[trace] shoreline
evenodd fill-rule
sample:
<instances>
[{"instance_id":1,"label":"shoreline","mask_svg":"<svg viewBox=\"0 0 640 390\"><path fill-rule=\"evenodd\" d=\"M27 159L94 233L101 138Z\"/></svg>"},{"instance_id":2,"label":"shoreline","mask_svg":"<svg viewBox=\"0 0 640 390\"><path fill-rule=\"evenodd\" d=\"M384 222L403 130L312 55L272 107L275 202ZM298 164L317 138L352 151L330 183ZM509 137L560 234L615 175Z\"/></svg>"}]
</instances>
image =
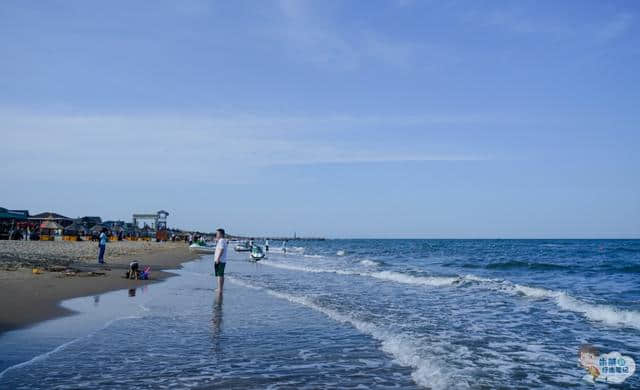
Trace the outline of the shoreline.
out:
<instances>
[{"instance_id":1,"label":"shoreline","mask_svg":"<svg viewBox=\"0 0 640 390\"><path fill-rule=\"evenodd\" d=\"M75 312L62 307L59 303L68 299L101 294L112 291L134 288L162 281L176 275L169 270L181 268L182 263L198 258L201 254L191 253L187 247L158 247L147 253L107 258L107 263L104 267L94 263L74 262L70 267L82 270L82 274L70 277L61 272L45 272L41 274L33 274L31 269L21 268L15 271L0 271L0 336L6 332L31 326L44 321L60 317L73 315ZM129 263L134 260L140 261L141 266L151 266L152 280L132 280L124 278ZM89 271L105 272L103 276L86 276Z\"/></svg>"}]
</instances>

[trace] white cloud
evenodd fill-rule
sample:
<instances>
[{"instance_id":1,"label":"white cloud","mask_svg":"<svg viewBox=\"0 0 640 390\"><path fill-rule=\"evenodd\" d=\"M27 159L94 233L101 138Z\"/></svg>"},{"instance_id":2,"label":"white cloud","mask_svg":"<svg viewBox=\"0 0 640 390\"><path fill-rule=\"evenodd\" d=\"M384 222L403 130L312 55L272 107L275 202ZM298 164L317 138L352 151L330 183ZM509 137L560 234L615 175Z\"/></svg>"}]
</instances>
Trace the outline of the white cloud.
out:
<instances>
[{"instance_id":1,"label":"white cloud","mask_svg":"<svg viewBox=\"0 0 640 390\"><path fill-rule=\"evenodd\" d=\"M547 15L543 16L536 15L518 4L512 7L487 10L477 10L466 13L466 19L486 26L490 26L520 34L534 34L558 38L600 43L605 43L621 36L632 26L634 17L631 13L625 12L609 15L599 15L597 20L583 20L578 23L568 23L567 20Z\"/></svg>"},{"instance_id":2,"label":"white cloud","mask_svg":"<svg viewBox=\"0 0 640 390\"><path fill-rule=\"evenodd\" d=\"M230 180L233 176L229 172L249 172L258 168L272 165L446 160L468 160L485 159L487 155L480 153L468 153L458 150L438 150L434 147L415 145L408 141L402 149L391 147L383 141L349 137L349 132L374 127L393 138L395 129L408 126L428 127L454 123L469 123L479 120L473 117L423 116L337 116L315 117L230 116L134 115L45 115L31 112L0 111L1 120L0 131L5 141L0 147L5 163L0 169L0 174L10 177L14 175L27 175L31 177L47 177L53 175L69 175L81 177L98 173L103 178L117 178L129 172L144 170L146 178L181 177L205 169L211 179ZM343 133L344 139L328 138L323 135L330 131L333 135Z\"/></svg>"},{"instance_id":3,"label":"white cloud","mask_svg":"<svg viewBox=\"0 0 640 390\"><path fill-rule=\"evenodd\" d=\"M596 37L599 42L605 43L609 41L613 40L621 36L630 29L633 23L633 15L629 13L621 13L616 15L611 19L605 22L598 28L596 33Z\"/></svg>"},{"instance_id":4,"label":"white cloud","mask_svg":"<svg viewBox=\"0 0 640 390\"><path fill-rule=\"evenodd\" d=\"M394 40L387 37L366 27L355 28L348 32L331 21L331 17L322 17L328 12L320 12L316 3L301 1L281 0L279 4L284 20L284 34L286 44L290 46L291 55L304 61L308 61L319 67L340 70L356 70L370 61L390 66L407 66L412 63L418 52L422 50L422 45L414 42Z\"/></svg>"}]
</instances>

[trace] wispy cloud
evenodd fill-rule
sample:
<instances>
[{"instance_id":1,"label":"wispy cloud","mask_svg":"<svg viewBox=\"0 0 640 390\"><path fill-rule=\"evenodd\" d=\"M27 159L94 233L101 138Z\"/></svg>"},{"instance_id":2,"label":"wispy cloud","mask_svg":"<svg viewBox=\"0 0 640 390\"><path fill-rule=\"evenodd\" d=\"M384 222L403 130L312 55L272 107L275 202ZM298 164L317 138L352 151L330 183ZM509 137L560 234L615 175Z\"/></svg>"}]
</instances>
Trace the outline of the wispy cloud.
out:
<instances>
[{"instance_id":1,"label":"wispy cloud","mask_svg":"<svg viewBox=\"0 0 640 390\"><path fill-rule=\"evenodd\" d=\"M378 129L378 135L387 133L393 140L395 129L410 126L427 127L456 122L456 118L445 116L362 116L293 117L148 115L44 115L32 112L0 111L3 120L0 129L5 141L0 147L0 151L6 162L0 169L0 174L7 176L20 175L39 177L64 174L70 172L80 176L96 174L104 178L113 178L144 166L149 179L164 177L179 177L194 170L206 169L208 177L228 179L230 171L241 172L272 165L346 163L366 163L404 161L442 161L487 159L487 154L480 151L471 153L455 148L446 149L416 145L399 148L383 141L350 136L349 132L359 131L374 126ZM478 119L459 117L457 123L467 123Z\"/></svg>"},{"instance_id":2,"label":"wispy cloud","mask_svg":"<svg viewBox=\"0 0 640 390\"><path fill-rule=\"evenodd\" d=\"M537 15L522 6L515 5L511 7L476 10L466 13L466 19L487 26L494 27L518 34L531 34L562 39L571 39L599 43L605 43L620 37L632 27L635 16L629 12L624 12L600 16L594 20L583 20L579 23L568 23L567 20L548 15Z\"/></svg>"},{"instance_id":3,"label":"wispy cloud","mask_svg":"<svg viewBox=\"0 0 640 390\"><path fill-rule=\"evenodd\" d=\"M391 66L398 66L402 67L410 65L414 59L416 53L423 49L420 43L395 40L365 27L360 27L348 32L336 25L330 17L323 17L326 13L318 12L317 8L319 3L314 3L302 1L280 0L279 4L284 20L284 34L292 55L321 67L340 70L354 70L359 68L365 63L380 63Z\"/></svg>"},{"instance_id":4,"label":"wispy cloud","mask_svg":"<svg viewBox=\"0 0 640 390\"><path fill-rule=\"evenodd\" d=\"M603 23L596 31L596 39L600 42L605 43L621 36L625 33L632 27L634 19L633 15L630 13L619 13L609 20Z\"/></svg>"}]
</instances>

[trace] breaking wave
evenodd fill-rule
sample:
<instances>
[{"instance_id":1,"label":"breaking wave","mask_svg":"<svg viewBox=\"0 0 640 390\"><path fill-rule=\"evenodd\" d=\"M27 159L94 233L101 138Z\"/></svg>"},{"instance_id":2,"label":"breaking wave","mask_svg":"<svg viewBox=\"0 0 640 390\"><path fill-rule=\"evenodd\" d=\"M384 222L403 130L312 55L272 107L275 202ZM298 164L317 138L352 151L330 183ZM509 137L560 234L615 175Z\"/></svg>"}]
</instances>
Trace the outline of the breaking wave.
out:
<instances>
[{"instance_id":1,"label":"breaking wave","mask_svg":"<svg viewBox=\"0 0 640 390\"><path fill-rule=\"evenodd\" d=\"M581 314L591 320L600 322L610 326L616 326L632 328L640 330L640 312L629 310L624 310L605 304L593 304L585 302L571 296L565 292L552 290L536 287L531 287L514 284L513 288L515 292L519 293L531 298L538 299L544 298L552 300L559 307L564 310Z\"/></svg>"},{"instance_id":2,"label":"breaking wave","mask_svg":"<svg viewBox=\"0 0 640 390\"><path fill-rule=\"evenodd\" d=\"M400 365L413 368L412 378L418 385L434 389L446 389L454 385L460 386L460 383L451 383L451 378L443 374L447 372L441 368L437 360L421 356L417 347L412 339L403 334L385 329L373 323L359 320L354 317L320 305L316 303L311 299L305 296L296 296L249 284L234 278L229 278L232 283L255 290L261 290L272 296L313 309L338 322L349 324L359 331L372 337L380 342L382 351L392 356ZM469 386L468 382L464 384L465 388Z\"/></svg>"},{"instance_id":3,"label":"breaking wave","mask_svg":"<svg viewBox=\"0 0 640 390\"><path fill-rule=\"evenodd\" d=\"M379 262L367 259L365 259L358 262L361 264L368 267L372 267L379 266L380 264Z\"/></svg>"},{"instance_id":4,"label":"breaking wave","mask_svg":"<svg viewBox=\"0 0 640 390\"><path fill-rule=\"evenodd\" d=\"M640 312L629 310L624 310L605 304L593 304L579 300L562 291L556 291L538 287L532 287L521 285L505 280L484 278L473 275L457 276L416 276L405 273L392 271L360 272L344 270L316 268L264 261L261 263L273 267L297 271L316 273L334 273L344 275L354 275L375 278L381 280L413 285L419 285L435 287L464 286L465 282L474 283L488 289L512 295L519 295L533 299L546 299L555 303L560 309L580 314L589 319L610 326L634 328L640 330Z\"/></svg>"}]
</instances>

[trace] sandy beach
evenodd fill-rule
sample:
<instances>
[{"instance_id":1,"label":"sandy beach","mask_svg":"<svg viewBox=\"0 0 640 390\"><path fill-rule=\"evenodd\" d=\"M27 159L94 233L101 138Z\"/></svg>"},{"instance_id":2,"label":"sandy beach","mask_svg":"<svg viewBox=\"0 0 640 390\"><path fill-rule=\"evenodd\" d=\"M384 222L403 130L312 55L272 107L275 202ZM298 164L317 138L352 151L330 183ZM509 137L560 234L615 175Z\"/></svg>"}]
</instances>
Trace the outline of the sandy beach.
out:
<instances>
[{"instance_id":1,"label":"sandy beach","mask_svg":"<svg viewBox=\"0 0 640 390\"><path fill-rule=\"evenodd\" d=\"M164 279L173 274L159 271L179 267L181 263L197 257L188 251L186 244L182 242L172 242L160 243L139 241L133 242L128 241L112 242L108 244L105 258L107 262L106 266L96 265L97 243L93 242L41 241L0 241L0 333L71 313L58 305L60 301L71 298L97 294L112 290L132 288ZM145 281L124 279L128 265L133 259L152 267L152 279ZM38 269L40 273L33 273L34 268Z\"/></svg>"}]
</instances>

